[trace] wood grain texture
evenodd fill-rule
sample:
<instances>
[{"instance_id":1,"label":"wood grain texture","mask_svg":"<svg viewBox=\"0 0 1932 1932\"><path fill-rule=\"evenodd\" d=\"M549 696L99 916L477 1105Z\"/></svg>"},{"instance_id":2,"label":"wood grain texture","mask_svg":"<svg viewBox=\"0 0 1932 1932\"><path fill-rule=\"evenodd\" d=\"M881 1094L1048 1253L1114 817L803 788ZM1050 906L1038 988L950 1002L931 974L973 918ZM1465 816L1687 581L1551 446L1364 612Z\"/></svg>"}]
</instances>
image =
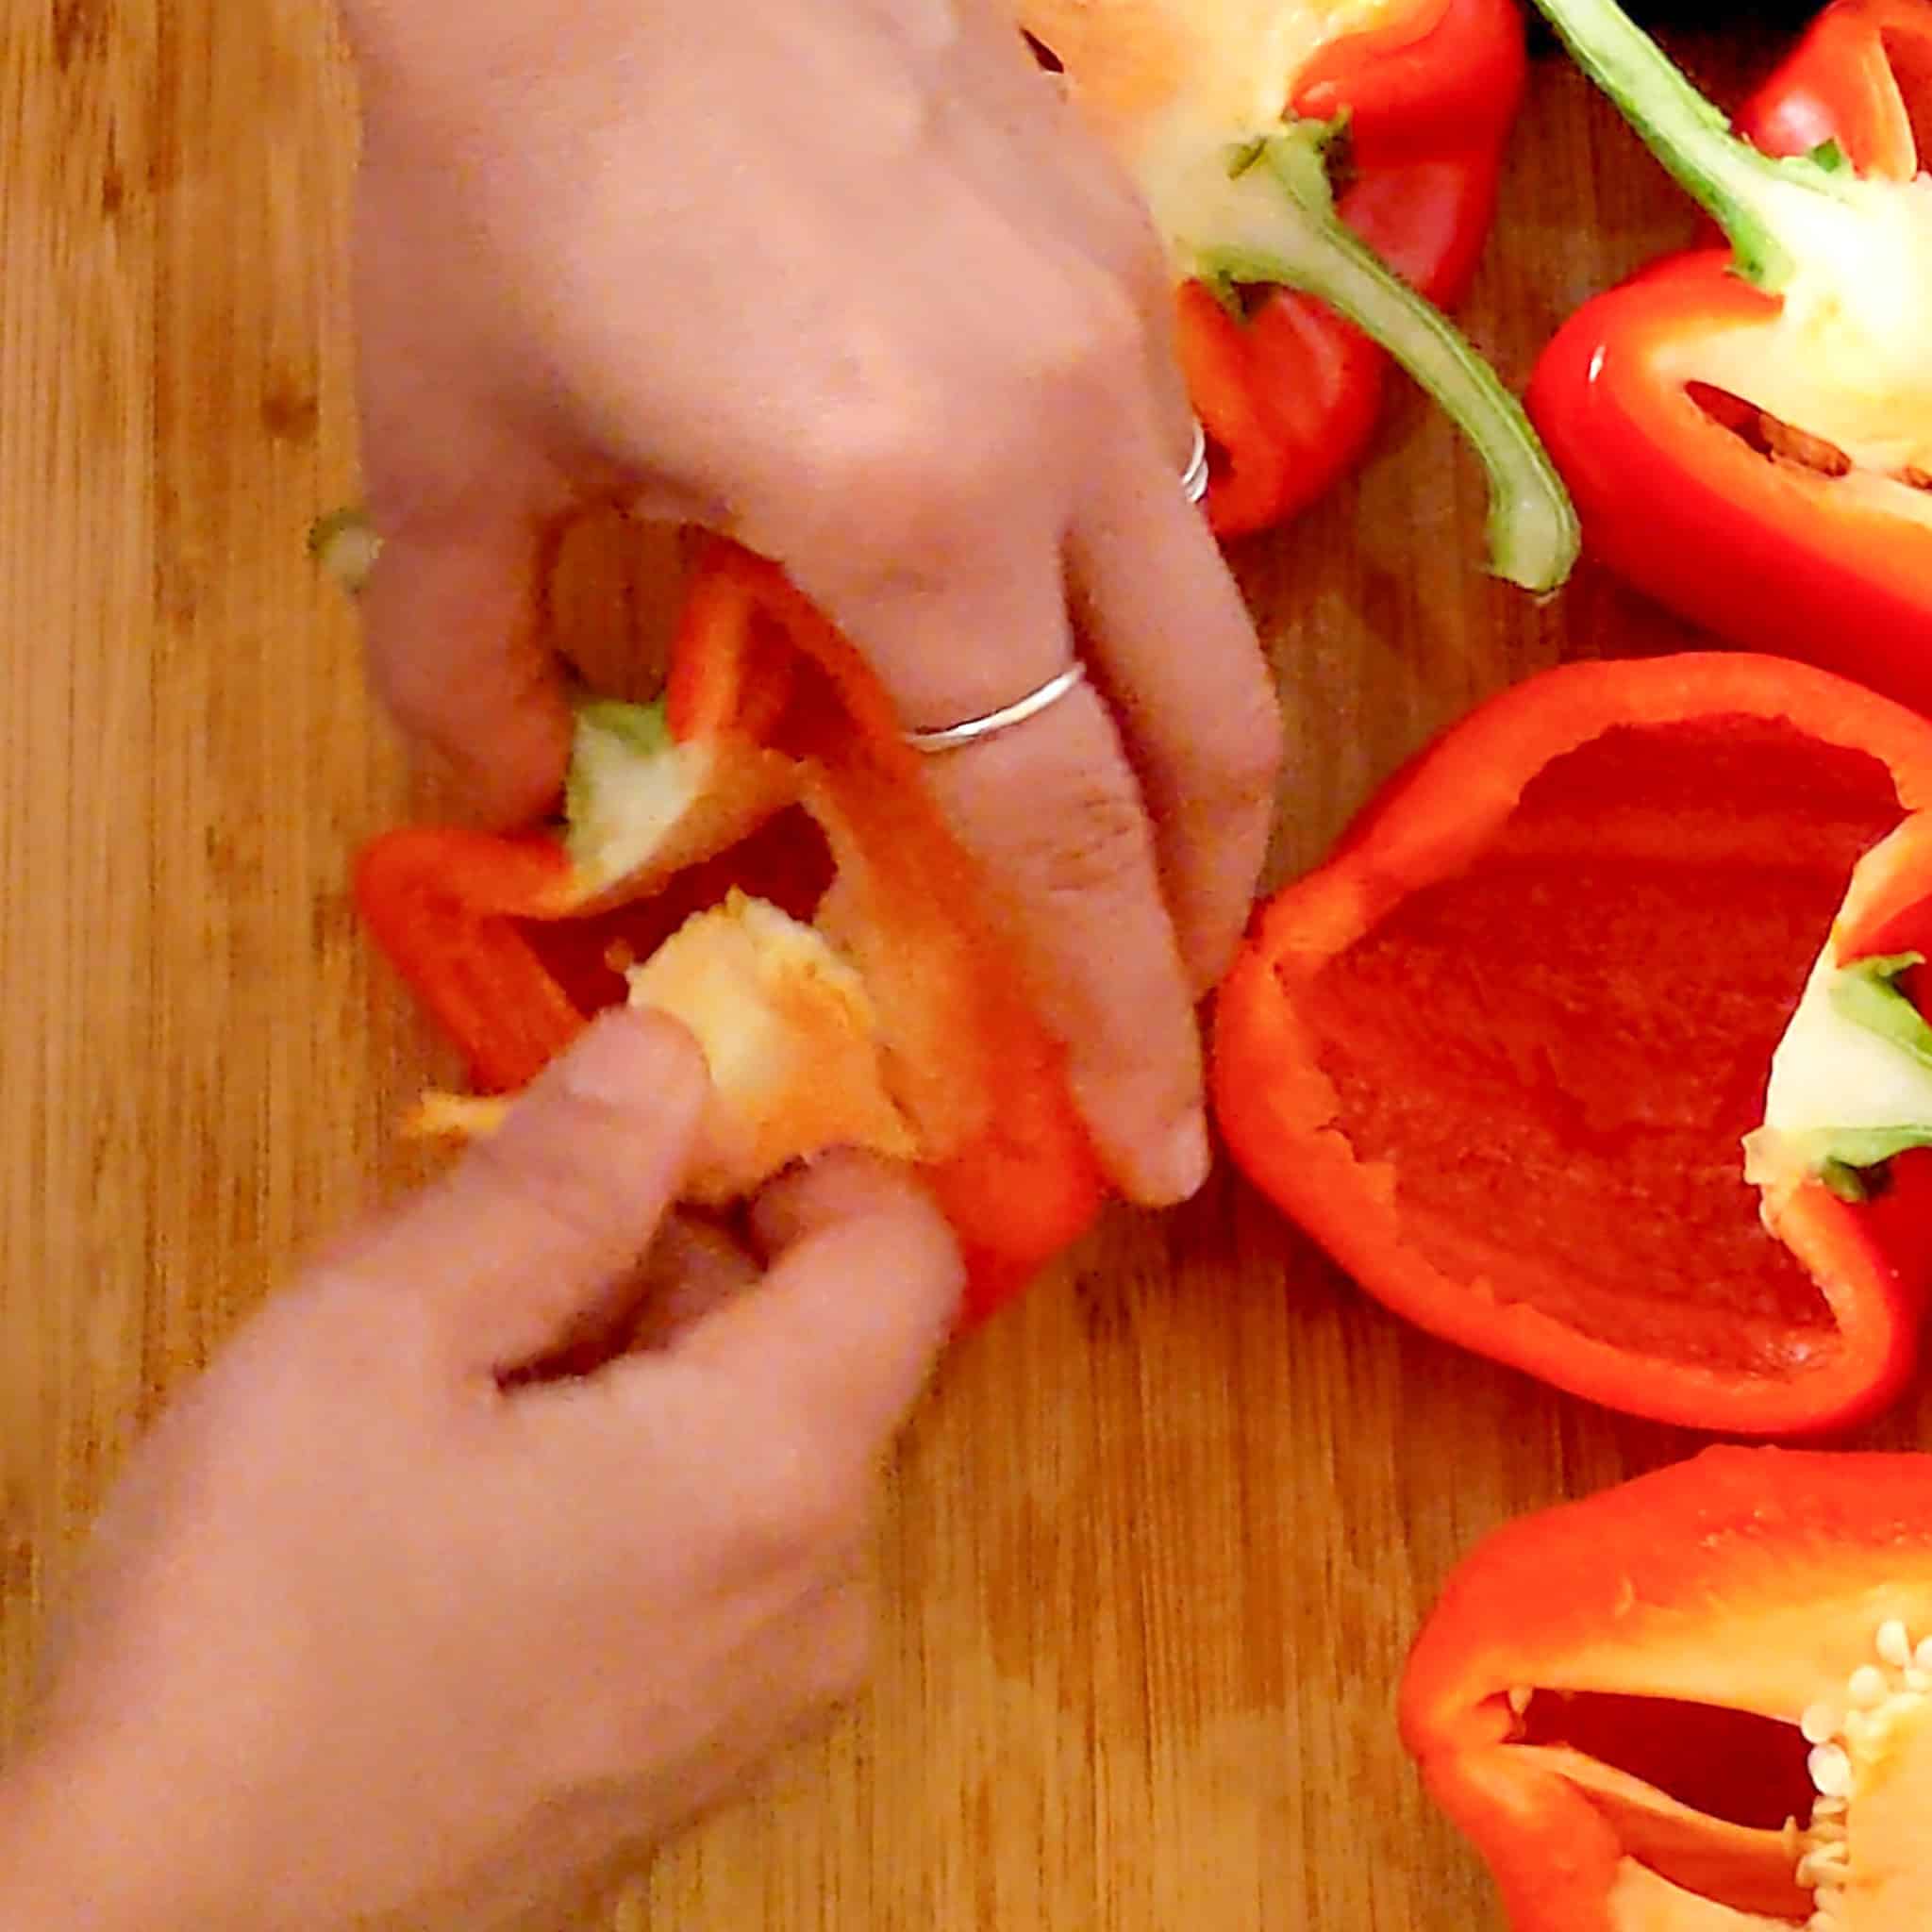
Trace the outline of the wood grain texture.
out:
<instances>
[{"instance_id":1,"label":"wood grain texture","mask_svg":"<svg viewBox=\"0 0 1932 1932\"><path fill-rule=\"evenodd\" d=\"M138 1425L315 1240L408 1174L387 1127L436 1058L353 931L343 891L346 853L406 805L400 759L362 694L352 617L304 559L305 524L354 491L343 246L353 130L351 88L322 0L12 0L0 25L0 1738L18 1730L39 1638L85 1522ZM1390 1699L1407 1641L1454 1556L1501 1518L1682 1454L1692 1439L1610 1417L1425 1340L1363 1299L1225 1170L1193 1205L1159 1220L1120 1211L1021 1307L958 1350L903 1449L881 1541L879 1666L863 1708L580 1923L703 1932L924 1932L982 1927L1442 1932L1498 1924L1480 1869L1424 1802L1393 1739ZM1294 738L1273 875L1312 863L1377 779L1473 701L1558 658L1669 646L1685 634L1589 572L1543 609L1479 576L1480 481L1441 423L1402 393L1370 467L1295 529L1243 545L1234 559L1269 635ZM1569 71L1544 57L1513 154L1499 232L1467 322L1514 381L1564 311L1692 229L1687 208ZM1763 65L1771 42L1744 29L1676 42L1721 97ZM580 621L609 624L636 573L611 565ZM1916 1440L1909 1406L1869 1440Z\"/></svg>"}]
</instances>

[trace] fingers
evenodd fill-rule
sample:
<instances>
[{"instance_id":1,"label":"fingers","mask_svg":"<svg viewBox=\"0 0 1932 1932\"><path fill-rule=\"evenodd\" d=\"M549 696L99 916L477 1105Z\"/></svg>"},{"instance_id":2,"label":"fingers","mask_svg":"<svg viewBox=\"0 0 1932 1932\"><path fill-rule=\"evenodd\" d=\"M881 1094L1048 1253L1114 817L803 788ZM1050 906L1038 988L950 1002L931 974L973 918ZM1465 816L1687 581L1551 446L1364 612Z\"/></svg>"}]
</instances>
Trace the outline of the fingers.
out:
<instances>
[{"instance_id":1,"label":"fingers","mask_svg":"<svg viewBox=\"0 0 1932 1932\"><path fill-rule=\"evenodd\" d=\"M1036 112L1028 120L1041 164L1064 189L1059 207L1066 242L1092 261L1129 299L1140 322L1141 375L1163 436L1171 445L1176 467L1185 462L1191 438L1193 417L1186 383L1174 351L1174 292L1171 268L1156 225L1138 185L1088 123L1088 116L1072 104L1036 88ZM1032 57L1023 51L1020 57L1030 67Z\"/></svg>"},{"instance_id":2,"label":"fingers","mask_svg":"<svg viewBox=\"0 0 1932 1932\"><path fill-rule=\"evenodd\" d=\"M474 808L494 822L512 824L544 808L561 786L571 726L559 679L540 633L541 534L575 496L573 485L538 447L529 412L513 407L490 378L488 345L476 336L477 318L449 294L479 273L467 227L436 218L416 162L394 152L374 126L358 174L352 268L358 322L358 399L367 502L384 548L361 599L371 680L404 731L442 764Z\"/></svg>"},{"instance_id":3,"label":"fingers","mask_svg":"<svg viewBox=\"0 0 1932 1932\"><path fill-rule=\"evenodd\" d=\"M1088 649L1122 729L1154 826L1161 884L1192 991L1203 994L1225 971L1245 924L1267 848L1281 752L1281 726L1274 687L1250 618L1201 516L1187 504L1158 453L1137 464L1109 465L1100 475L1093 501L1076 524L1069 548L1070 578Z\"/></svg>"},{"instance_id":4,"label":"fingers","mask_svg":"<svg viewBox=\"0 0 1932 1932\"><path fill-rule=\"evenodd\" d=\"M440 759L464 798L492 823L516 824L548 808L560 789L569 754L571 721L558 672L541 639L537 603L539 547L536 525L493 512L432 534L390 533L362 599L371 679L404 732Z\"/></svg>"},{"instance_id":5,"label":"fingers","mask_svg":"<svg viewBox=\"0 0 1932 1932\"><path fill-rule=\"evenodd\" d=\"M815 1233L844 1221L901 1210L908 1205L923 1210L926 1201L903 1170L880 1158L855 1150L835 1150L811 1161L790 1168L768 1184L752 1204L748 1219L750 1236L768 1265Z\"/></svg>"},{"instance_id":6,"label":"fingers","mask_svg":"<svg viewBox=\"0 0 1932 1932\"><path fill-rule=\"evenodd\" d=\"M703 1365L727 1378L749 1418L765 1407L793 1422L803 1439L836 1458L869 1462L915 1404L952 1324L963 1285L963 1269L949 1228L923 1191L883 1163L835 1157L774 1184L756 1211L758 1234L773 1250L763 1284L716 1310L673 1343L672 1357Z\"/></svg>"},{"instance_id":7,"label":"fingers","mask_svg":"<svg viewBox=\"0 0 1932 1932\"><path fill-rule=\"evenodd\" d=\"M1014 950L1040 1019L1067 1048L1070 1084L1104 1165L1127 1197L1155 1206L1189 1195L1205 1176L1208 1158L1192 997L1165 904L1146 812L1116 731L1096 693L1081 689L1018 727L927 759L924 774L961 842L979 863L994 915ZM1055 520L1018 500L965 566L871 583L864 594L828 597L830 615L861 645L908 728L932 728L996 709L1064 669L1074 654Z\"/></svg>"},{"instance_id":8,"label":"fingers","mask_svg":"<svg viewBox=\"0 0 1932 1932\"><path fill-rule=\"evenodd\" d=\"M1206 1178L1208 1158L1193 1001L1161 889L1152 829L1117 731L1097 693L1083 688L1015 729L932 759L931 782L965 843L981 862L1002 924L1015 941L1041 1020L1067 1047L1069 1082L1105 1167L1127 1198L1156 1206L1186 1197Z\"/></svg>"},{"instance_id":9,"label":"fingers","mask_svg":"<svg viewBox=\"0 0 1932 1932\"><path fill-rule=\"evenodd\" d=\"M759 1270L753 1258L722 1229L684 1213L673 1213L661 1224L637 1285L637 1305L624 1344L629 1354L669 1348L676 1337L737 1297L759 1280Z\"/></svg>"},{"instance_id":10,"label":"fingers","mask_svg":"<svg viewBox=\"0 0 1932 1932\"><path fill-rule=\"evenodd\" d=\"M437 1341L462 1374L501 1377L567 1348L587 1334L608 1329L612 1295L635 1293L634 1274L679 1188L708 1089L702 1058L688 1034L661 1017L619 1008L604 1016L526 1091L496 1135L472 1148L452 1173L338 1257L332 1273L352 1274L380 1297L410 1296L428 1311Z\"/></svg>"}]
</instances>

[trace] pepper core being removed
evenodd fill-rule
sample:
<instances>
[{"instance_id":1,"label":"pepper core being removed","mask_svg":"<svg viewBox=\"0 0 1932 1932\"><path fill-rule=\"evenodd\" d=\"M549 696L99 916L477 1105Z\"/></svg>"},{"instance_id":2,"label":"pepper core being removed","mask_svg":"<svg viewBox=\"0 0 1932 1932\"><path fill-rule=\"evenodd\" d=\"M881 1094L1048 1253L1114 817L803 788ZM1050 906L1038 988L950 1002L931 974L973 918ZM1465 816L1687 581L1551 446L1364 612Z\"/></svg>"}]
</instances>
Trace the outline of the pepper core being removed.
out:
<instances>
[{"instance_id":1,"label":"pepper core being removed","mask_svg":"<svg viewBox=\"0 0 1932 1932\"><path fill-rule=\"evenodd\" d=\"M989 1312L1085 1227L1100 1206L1103 1183L1064 1081L1063 1053L1035 1019L983 908L983 886L933 803L884 696L857 654L775 569L722 541L711 544L691 577L660 707L591 703L580 708L568 797L569 829L504 837L445 827L407 827L374 841L359 857L356 893L365 925L467 1064L486 1097L431 1096L418 1124L462 1135L488 1130L507 1104L600 1008L627 999L676 1016L704 1048L715 1092L686 1196L714 1206L741 1197L788 1162L835 1145L861 1145L919 1164L958 1236L969 1268L967 1318Z\"/></svg>"}]
</instances>

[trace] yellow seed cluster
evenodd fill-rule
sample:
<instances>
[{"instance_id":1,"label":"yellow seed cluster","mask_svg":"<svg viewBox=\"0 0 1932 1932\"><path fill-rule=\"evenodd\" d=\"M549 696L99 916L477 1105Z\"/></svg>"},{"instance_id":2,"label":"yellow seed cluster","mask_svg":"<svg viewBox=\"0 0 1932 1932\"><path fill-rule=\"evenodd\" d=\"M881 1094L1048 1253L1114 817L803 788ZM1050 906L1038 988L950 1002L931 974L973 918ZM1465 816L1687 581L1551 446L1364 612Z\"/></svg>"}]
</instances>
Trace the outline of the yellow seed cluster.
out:
<instances>
[{"instance_id":1,"label":"yellow seed cluster","mask_svg":"<svg viewBox=\"0 0 1932 1932\"><path fill-rule=\"evenodd\" d=\"M1810 1747L1807 1765L1817 1794L1807 1826L1794 1836L1797 1883L1813 1892L1814 1908L1807 1924L1807 1932L1849 1932L1844 1914L1846 1887L1851 1866L1850 1814L1862 1772L1899 1721L1924 1708L1932 1697L1932 1636L1914 1643L1904 1623L1894 1619L1881 1623L1874 1636L1877 1661L1859 1665L1849 1674L1841 1699L1822 1700L1803 1711L1798 1728Z\"/></svg>"}]
</instances>

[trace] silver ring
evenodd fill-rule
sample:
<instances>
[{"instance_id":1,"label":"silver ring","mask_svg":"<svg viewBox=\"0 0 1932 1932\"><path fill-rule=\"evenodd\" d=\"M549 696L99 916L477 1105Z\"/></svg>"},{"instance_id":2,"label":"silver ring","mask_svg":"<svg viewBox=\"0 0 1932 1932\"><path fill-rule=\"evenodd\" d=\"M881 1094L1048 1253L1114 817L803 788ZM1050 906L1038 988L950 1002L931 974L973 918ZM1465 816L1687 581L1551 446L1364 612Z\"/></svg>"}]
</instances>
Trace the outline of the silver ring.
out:
<instances>
[{"instance_id":1,"label":"silver ring","mask_svg":"<svg viewBox=\"0 0 1932 1932\"><path fill-rule=\"evenodd\" d=\"M1207 495L1209 482L1209 461L1206 432L1199 420L1193 422L1191 451L1181 476L1181 489L1187 502L1191 506L1199 506Z\"/></svg>"},{"instance_id":2,"label":"silver ring","mask_svg":"<svg viewBox=\"0 0 1932 1932\"><path fill-rule=\"evenodd\" d=\"M1078 660L1019 699L995 710L945 727L904 732L905 742L924 754L941 753L995 735L1040 714L1079 686L1087 676L1085 664Z\"/></svg>"},{"instance_id":3,"label":"silver ring","mask_svg":"<svg viewBox=\"0 0 1932 1932\"><path fill-rule=\"evenodd\" d=\"M918 752L933 754L948 751L984 739L1019 724L1041 713L1086 681L1086 665L1076 660L1063 671L1007 707L945 727L904 732L904 741ZM1198 506L1206 496L1210 477L1207 433L1198 419L1193 420L1191 449L1180 479L1182 492L1190 506Z\"/></svg>"}]
</instances>

